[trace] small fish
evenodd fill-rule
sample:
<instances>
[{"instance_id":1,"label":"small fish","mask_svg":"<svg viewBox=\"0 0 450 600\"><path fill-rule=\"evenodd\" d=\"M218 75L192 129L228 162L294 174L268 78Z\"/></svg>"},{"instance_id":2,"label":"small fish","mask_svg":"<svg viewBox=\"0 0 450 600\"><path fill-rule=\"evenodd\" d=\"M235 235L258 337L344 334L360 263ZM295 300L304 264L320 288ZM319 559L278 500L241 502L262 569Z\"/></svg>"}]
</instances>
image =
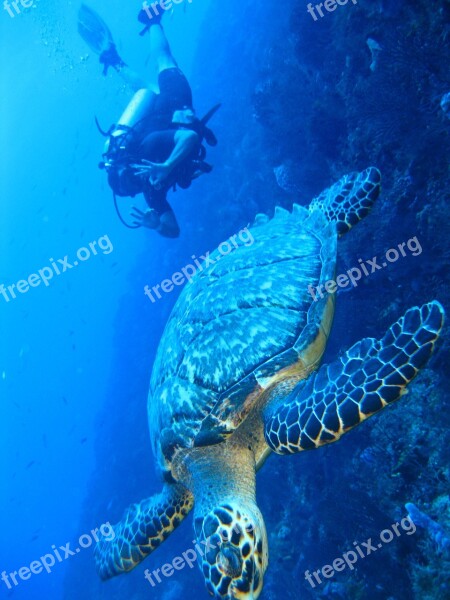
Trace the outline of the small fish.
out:
<instances>
[{"instance_id":1,"label":"small fish","mask_svg":"<svg viewBox=\"0 0 450 600\"><path fill-rule=\"evenodd\" d=\"M85 437L81 439L81 444L83 444L87 442L88 438L86 437Z\"/></svg>"},{"instance_id":2,"label":"small fish","mask_svg":"<svg viewBox=\"0 0 450 600\"><path fill-rule=\"evenodd\" d=\"M35 461L33 460L31 461L27 464L26 469L30 469L35 463Z\"/></svg>"}]
</instances>

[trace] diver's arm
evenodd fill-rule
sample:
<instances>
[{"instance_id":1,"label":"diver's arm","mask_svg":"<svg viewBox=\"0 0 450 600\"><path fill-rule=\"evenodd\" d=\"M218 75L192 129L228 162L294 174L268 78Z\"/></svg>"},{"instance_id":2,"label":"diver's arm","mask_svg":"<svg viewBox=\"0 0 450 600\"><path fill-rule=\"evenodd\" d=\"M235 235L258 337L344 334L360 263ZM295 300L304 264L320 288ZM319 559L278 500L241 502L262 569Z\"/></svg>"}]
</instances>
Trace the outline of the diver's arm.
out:
<instances>
[{"instance_id":1,"label":"diver's arm","mask_svg":"<svg viewBox=\"0 0 450 600\"><path fill-rule=\"evenodd\" d=\"M186 129L181 129L176 131L174 138L175 146L169 158L165 161L165 165L170 169L169 173L177 166L188 156L192 153L195 148L199 143L200 139L197 133L194 131Z\"/></svg>"},{"instance_id":2,"label":"diver's arm","mask_svg":"<svg viewBox=\"0 0 450 600\"><path fill-rule=\"evenodd\" d=\"M178 238L180 234L180 230L175 215L172 210L171 210L161 215L160 220L160 224L156 230L161 235L165 237L172 238Z\"/></svg>"},{"instance_id":3,"label":"diver's arm","mask_svg":"<svg viewBox=\"0 0 450 600\"><path fill-rule=\"evenodd\" d=\"M167 160L163 163L156 163L143 159L142 163L130 165L136 169L136 175L144 175L148 176L150 183L154 186L163 183L174 169L186 158L193 152L199 143L200 139L197 133L191 130L182 129L177 131L174 136L175 147Z\"/></svg>"},{"instance_id":4,"label":"diver's arm","mask_svg":"<svg viewBox=\"0 0 450 600\"><path fill-rule=\"evenodd\" d=\"M133 211L130 215L135 219L134 224L154 230L164 237L171 238L175 238L179 237L180 231L175 215L172 210L169 210L160 215L156 210L152 209L147 210L145 213L136 207L133 206Z\"/></svg>"}]
</instances>

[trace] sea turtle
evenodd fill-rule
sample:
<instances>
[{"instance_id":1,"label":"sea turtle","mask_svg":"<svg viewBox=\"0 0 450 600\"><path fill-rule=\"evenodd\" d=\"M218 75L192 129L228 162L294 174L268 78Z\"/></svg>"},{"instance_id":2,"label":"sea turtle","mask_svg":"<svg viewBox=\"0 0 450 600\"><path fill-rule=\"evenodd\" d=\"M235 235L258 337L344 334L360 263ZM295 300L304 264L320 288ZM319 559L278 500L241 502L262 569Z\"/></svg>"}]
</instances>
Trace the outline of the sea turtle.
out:
<instances>
[{"instance_id":1,"label":"sea turtle","mask_svg":"<svg viewBox=\"0 0 450 600\"><path fill-rule=\"evenodd\" d=\"M366 338L355 344L335 362L319 367L333 319L335 294L322 294L314 299L308 290L309 283L322 284L334 278L337 240L368 213L380 191L381 175L377 169L373 168L346 176L305 207L294 205L292 212L277 208L272 219L259 214L254 226L231 238L235 244L222 245L202 266L180 296L167 325L158 350L151 379L148 406L151 440L165 480L162 493L129 508L116 527L114 540L101 540L96 549L97 566L102 579L131 570L162 543L194 506L196 551L209 593L218 599L256 599L260 595L268 562L268 543L264 520L255 500L255 474L271 452L283 455L319 447L339 439L346 432L398 398L430 357L443 323L443 309L437 301L411 309L390 328L381 340Z\"/></svg>"}]
</instances>

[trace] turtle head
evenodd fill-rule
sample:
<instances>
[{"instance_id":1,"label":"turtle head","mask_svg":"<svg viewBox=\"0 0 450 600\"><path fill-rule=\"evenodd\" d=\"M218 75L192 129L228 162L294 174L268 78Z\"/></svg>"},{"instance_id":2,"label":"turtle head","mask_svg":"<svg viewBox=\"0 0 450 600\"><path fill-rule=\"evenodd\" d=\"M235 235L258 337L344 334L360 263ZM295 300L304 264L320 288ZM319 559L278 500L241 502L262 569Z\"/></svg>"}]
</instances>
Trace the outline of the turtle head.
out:
<instances>
[{"instance_id":1,"label":"turtle head","mask_svg":"<svg viewBox=\"0 0 450 600\"><path fill-rule=\"evenodd\" d=\"M195 518L195 529L200 548L203 550L200 562L206 585L209 592L216 600L256 600L262 591L264 574L268 564L268 548L266 531L262 515L255 506L249 507L241 505L237 507L230 501L216 508L203 518Z\"/></svg>"}]
</instances>

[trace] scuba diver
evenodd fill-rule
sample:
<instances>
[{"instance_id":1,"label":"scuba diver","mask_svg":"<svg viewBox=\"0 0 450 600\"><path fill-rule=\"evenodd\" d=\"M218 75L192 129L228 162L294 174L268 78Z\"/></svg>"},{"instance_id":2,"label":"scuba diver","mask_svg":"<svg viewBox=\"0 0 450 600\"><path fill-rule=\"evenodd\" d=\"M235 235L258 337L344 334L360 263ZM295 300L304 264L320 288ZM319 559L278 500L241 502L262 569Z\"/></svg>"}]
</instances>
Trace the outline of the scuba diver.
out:
<instances>
[{"instance_id":1,"label":"scuba diver","mask_svg":"<svg viewBox=\"0 0 450 600\"><path fill-rule=\"evenodd\" d=\"M79 12L78 31L89 46L98 56L105 76L112 67L132 89L134 96L116 125L104 132L96 120L99 131L108 138L100 167L106 170L109 184L113 192L115 207L122 224L130 228L147 227L166 237L175 238L179 236L180 230L174 213L167 199L168 190L179 187L185 189L200 175L211 172L212 166L205 162L206 152L204 141L211 146L217 145L217 138L206 125L221 105L216 106L202 119L197 119L193 106L192 92L189 83L174 59L161 24L162 14L152 14L148 8L140 11L138 19L145 27L140 35L149 34L151 55L157 66L157 83L153 84L144 81L126 65L119 55L110 31L100 16L86 5L82 5ZM117 197L134 197L141 192L144 196L149 209L143 211L134 206L131 215L134 220L132 226L125 222L118 208Z\"/></svg>"}]
</instances>

